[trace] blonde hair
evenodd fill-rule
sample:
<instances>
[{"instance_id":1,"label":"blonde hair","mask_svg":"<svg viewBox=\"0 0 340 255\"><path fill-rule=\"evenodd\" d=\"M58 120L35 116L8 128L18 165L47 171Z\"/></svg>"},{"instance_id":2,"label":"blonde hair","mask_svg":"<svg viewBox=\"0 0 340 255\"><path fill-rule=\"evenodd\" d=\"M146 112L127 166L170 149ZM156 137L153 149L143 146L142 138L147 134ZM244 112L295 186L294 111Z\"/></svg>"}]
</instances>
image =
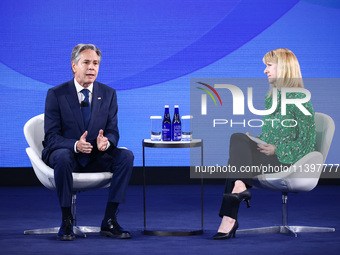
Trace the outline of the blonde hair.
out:
<instances>
[{"instance_id":1,"label":"blonde hair","mask_svg":"<svg viewBox=\"0 0 340 255\"><path fill-rule=\"evenodd\" d=\"M294 53L288 49L284 48L278 48L280 49L273 50L265 54L263 58L264 64L271 62L277 63L277 79L276 83L272 84L270 91L268 95L271 96L272 94L273 86L279 89L282 87L297 87L302 88L304 87L299 63Z\"/></svg>"}]
</instances>

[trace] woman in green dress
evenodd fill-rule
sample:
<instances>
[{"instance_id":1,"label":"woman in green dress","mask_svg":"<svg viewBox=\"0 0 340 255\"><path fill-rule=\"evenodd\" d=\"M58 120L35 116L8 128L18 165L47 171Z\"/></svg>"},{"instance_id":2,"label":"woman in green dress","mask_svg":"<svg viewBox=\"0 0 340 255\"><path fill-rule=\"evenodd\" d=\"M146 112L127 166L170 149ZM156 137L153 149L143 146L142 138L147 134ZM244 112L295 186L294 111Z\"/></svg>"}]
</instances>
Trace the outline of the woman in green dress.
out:
<instances>
[{"instance_id":1,"label":"woman in green dress","mask_svg":"<svg viewBox=\"0 0 340 255\"><path fill-rule=\"evenodd\" d=\"M281 114L281 95L283 87L294 88L303 88L303 83L299 64L297 59L293 52L287 49L280 48L269 52L263 57L263 61L266 66L264 73L267 75L270 86L270 90L265 98L265 109L271 109L274 99L277 98L277 106L273 113L264 116L263 120L262 133L257 137L266 143L264 144L255 142L249 138L250 134L236 133L232 135L230 141L229 158L228 165L235 166L238 171L238 175L233 174L227 178L221 207L219 215L222 219L217 233L212 237L216 240L228 239L233 236L233 238L239 225L237 218L240 203L246 200L248 207L251 194L249 190L252 186L252 177L261 173L255 172L248 172L240 174L242 168L254 166L271 166L277 169L283 169L288 167L310 152L315 151L315 132L314 111L310 101L302 104L311 115L306 115L294 104L286 104L286 115ZM305 97L304 93L296 92L286 93L286 99L300 99Z\"/></svg>"}]
</instances>

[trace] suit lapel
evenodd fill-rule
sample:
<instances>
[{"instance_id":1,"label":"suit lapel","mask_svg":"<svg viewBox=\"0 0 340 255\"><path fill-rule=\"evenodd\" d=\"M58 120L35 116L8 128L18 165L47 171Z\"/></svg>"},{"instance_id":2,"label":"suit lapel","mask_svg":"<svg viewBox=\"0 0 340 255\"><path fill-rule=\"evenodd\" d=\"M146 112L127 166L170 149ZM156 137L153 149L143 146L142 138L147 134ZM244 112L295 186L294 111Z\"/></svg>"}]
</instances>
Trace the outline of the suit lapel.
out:
<instances>
[{"instance_id":1,"label":"suit lapel","mask_svg":"<svg viewBox=\"0 0 340 255\"><path fill-rule=\"evenodd\" d=\"M76 121L82 133L86 132L85 131L82 115L80 108L79 101L77 93L74 82L73 78L68 84L68 92L66 96L68 102L74 118Z\"/></svg>"}]
</instances>

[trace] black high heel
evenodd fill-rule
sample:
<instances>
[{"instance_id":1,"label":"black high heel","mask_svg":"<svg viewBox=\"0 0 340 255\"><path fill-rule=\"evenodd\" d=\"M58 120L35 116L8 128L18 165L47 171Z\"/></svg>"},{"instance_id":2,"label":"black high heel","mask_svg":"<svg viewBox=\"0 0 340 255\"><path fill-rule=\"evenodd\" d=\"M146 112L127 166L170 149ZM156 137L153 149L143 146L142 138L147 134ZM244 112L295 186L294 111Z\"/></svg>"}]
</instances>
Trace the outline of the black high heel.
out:
<instances>
[{"instance_id":1,"label":"black high heel","mask_svg":"<svg viewBox=\"0 0 340 255\"><path fill-rule=\"evenodd\" d=\"M223 233L219 232L214 235L213 238L213 239L218 240L230 239L233 235L234 239L236 236L236 230L237 230L239 226L238 221L235 221L233 228L227 233Z\"/></svg>"},{"instance_id":2,"label":"black high heel","mask_svg":"<svg viewBox=\"0 0 340 255\"><path fill-rule=\"evenodd\" d=\"M252 196L250 191L248 189L240 193L232 193L236 195L237 195L238 198L240 202L243 201L245 201L247 204L247 208L250 208L250 200Z\"/></svg>"},{"instance_id":3,"label":"black high heel","mask_svg":"<svg viewBox=\"0 0 340 255\"><path fill-rule=\"evenodd\" d=\"M230 193L224 194L224 195L225 198L236 199L240 204L243 200L244 201L247 203L247 208L250 208L250 200L252 196L250 191L248 190L246 190L240 193Z\"/></svg>"}]
</instances>

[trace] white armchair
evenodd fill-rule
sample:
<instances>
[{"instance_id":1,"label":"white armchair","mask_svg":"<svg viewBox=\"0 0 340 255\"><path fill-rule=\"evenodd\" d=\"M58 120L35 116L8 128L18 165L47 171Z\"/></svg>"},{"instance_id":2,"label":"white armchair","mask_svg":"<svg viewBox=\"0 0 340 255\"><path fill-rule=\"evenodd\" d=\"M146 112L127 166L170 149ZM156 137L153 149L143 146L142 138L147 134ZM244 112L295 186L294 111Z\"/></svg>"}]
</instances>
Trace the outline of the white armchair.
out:
<instances>
[{"instance_id":1,"label":"white armchair","mask_svg":"<svg viewBox=\"0 0 340 255\"><path fill-rule=\"evenodd\" d=\"M41 158L41 155L43 148L42 142L44 138L44 113L34 117L27 122L24 127L24 134L29 146L26 150L36 175L40 182L48 189L55 190L54 170L44 163ZM75 234L86 238L86 233L100 232L100 227L76 226L76 193L82 191L104 188L109 187L111 182L112 173L108 172L99 172L97 173L73 173L73 191L74 191L72 199L72 211L74 219L74 230ZM51 228L28 230L24 231L24 234L43 234L58 233L59 227L53 227Z\"/></svg>"},{"instance_id":2,"label":"white armchair","mask_svg":"<svg viewBox=\"0 0 340 255\"><path fill-rule=\"evenodd\" d=\"M316 151L309 153L289 168L288 171L276 173L259 175L253 178L254 188L278 191L282 193L282 226L275 226L249 229L239 230L236 232L241 233L280 233L289 234L297 237L297 233L302 232L334 232L335 228L299 226L288 226L288 218L287 205L288 193L308 192L315 188L319 180L332 140L335 129L335 125L333 119L328 115L321 113L315 113L316 135ZM315 170L311 170L313 166Z\"/></svg>"}]
</instances>

